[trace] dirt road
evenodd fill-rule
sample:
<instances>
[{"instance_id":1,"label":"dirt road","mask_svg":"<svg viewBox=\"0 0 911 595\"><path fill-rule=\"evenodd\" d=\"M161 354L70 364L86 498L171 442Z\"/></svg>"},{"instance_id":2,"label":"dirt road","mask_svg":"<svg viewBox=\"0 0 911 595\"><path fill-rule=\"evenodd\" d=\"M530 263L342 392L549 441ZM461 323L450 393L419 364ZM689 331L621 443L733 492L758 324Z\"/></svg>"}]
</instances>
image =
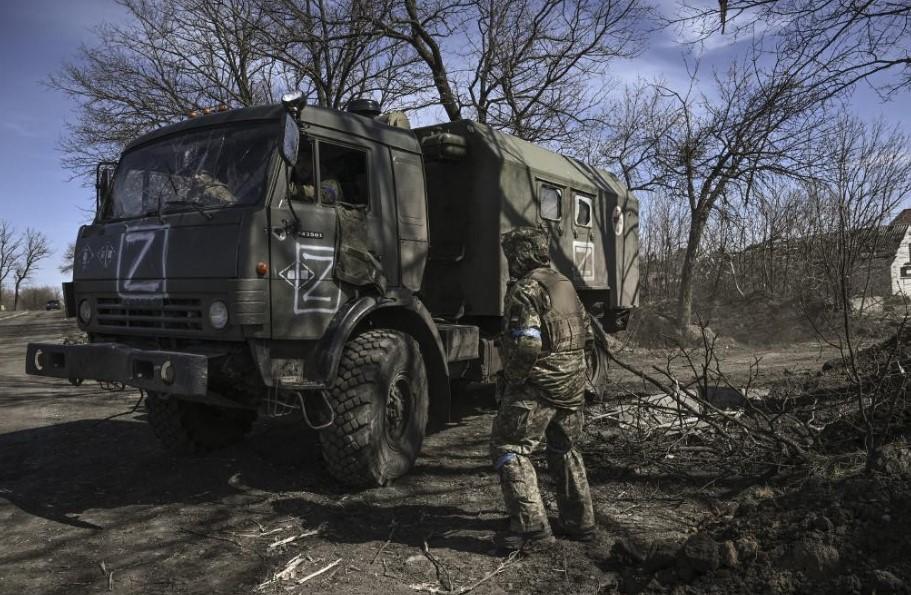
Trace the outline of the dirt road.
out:
<instances>
[{"instance_id":1,"label":"dirt road","mask_svg":"<svg viewBox=\"0 0 911 595\"><path fill-rule=\"evenodd\" d=\"M465 406L461 419L428 438L415 471L392 486L350 494L330 479L320 465L317 438L295 419L260 422L244 444L202 458L178 458L162 453L147 425L135 391L110 392L91 382L76 388L65 382L24 376L23 357L27 341L57 341L76 329L56 311L0 318L0 593L247 593L324 592L333 593L407 593L450 587L455 591L472 585L500 567L501 572L478 585L473 592L612 592L620 579L608 556L609 547L617 537L629 534L684 536L718 513L717 502L698 491L688 497L670 477L619 472L603 454L589 456L589 470L602 534L594 544L561 543L548 554L506 560L491 553L489 540L504 518L498 487L485 453L492 411ZM304 583L267 581L297 555L296 580L340 562ZM430 557L421 552L426 541Z\"/></svg>"}]
</instances>

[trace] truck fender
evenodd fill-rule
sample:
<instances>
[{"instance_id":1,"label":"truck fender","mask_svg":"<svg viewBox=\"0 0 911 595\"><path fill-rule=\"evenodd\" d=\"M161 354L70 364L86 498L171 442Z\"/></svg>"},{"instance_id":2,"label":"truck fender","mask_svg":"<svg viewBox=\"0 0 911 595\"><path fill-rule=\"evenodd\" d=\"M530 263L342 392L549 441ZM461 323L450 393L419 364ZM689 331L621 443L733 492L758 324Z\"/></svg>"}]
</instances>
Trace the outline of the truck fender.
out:
<instances>
[{"instance_id":1,"label":"truck fender","mask_svg":"<svg viewBox=\"0 0 911 595\"><path fill-rule=\"evenodd\" d=\"M336 313L320 344L317 364L320 378L325 379L326 384L331 385L336 377L341 356L346 343L359 329L369 327L399 330L411 336L418 342L428 373L431 420L449 421L451 400L448 365L439 332L428 310L416 296L410 296L404 299L392 299L375 296L364 296L346 305Z\"/></svg>"}]
</instances>

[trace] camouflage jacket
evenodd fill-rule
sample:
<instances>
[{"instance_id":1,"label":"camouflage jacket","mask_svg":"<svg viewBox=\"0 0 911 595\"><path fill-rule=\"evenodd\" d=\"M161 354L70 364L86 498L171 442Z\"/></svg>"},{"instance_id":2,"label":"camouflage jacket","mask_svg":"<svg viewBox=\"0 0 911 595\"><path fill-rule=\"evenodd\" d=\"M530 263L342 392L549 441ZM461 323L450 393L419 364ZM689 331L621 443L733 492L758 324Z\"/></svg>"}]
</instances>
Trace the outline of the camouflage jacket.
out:
<instances>
[{"instance_id":1,"label":"camouflage jacket","mask_svg":"<svg viewBox=\"0 0 911 595\"><path fill-rule=\"evenodd\" d=\"M505 379L508 387L515 387L526 383L537 388L544 399L556 407L565 408L576 408L582 404L587 380L584 348L550 352L544 349L550 342L543 319L551 307L550 295L544 286L532 277L530 273L511 284L507 291L504 307L505 325L501 341ZM591 334L589 318L585 315L585 333Z\"/></svg>"}]
</instances>

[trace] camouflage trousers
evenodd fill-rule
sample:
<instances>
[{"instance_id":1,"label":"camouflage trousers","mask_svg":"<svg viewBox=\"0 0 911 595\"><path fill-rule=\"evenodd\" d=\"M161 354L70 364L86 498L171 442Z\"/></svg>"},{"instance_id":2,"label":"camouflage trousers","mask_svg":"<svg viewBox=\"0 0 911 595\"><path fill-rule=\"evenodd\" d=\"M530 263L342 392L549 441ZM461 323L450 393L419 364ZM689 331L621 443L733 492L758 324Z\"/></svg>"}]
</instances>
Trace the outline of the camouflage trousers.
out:
<instances>
[{"instance_id":1,"label":"camouflage trousers","mask_svg":"<svg viewBox=\"0 0 911 595\"><path fill-rule=\"evenodd\" d=\"M592 528L595 522L588 482L582 456L573 448L581 436L583 425L582 407L572 410L554 407L541 397L537 389L529 386L508 387L493 423L490 447L491 458L498 473L507 510L510 516L510 530L518 532L549 531L548 520L539 489L536 473L529 456L545 437L549 472L555 483L560 520L567 530Z\"/></svg>"}]
</instances>

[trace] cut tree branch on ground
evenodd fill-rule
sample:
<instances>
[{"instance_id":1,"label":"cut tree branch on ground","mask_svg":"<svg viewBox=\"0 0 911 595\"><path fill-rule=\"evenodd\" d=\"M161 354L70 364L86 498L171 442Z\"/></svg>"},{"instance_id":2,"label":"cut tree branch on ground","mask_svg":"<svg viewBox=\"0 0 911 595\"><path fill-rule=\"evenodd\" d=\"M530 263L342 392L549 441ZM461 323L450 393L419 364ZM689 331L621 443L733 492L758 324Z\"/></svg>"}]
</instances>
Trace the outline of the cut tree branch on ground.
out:
<instances>
[{"instance_id":1,"label":"cut tree branch on ground","mask_svg":"<svg viewBox=\"0 0 911 595\"><path fill-rule=\"evenodd\" d=\"M453 587L450 575L448 571L442 563L431 553L426 538L423 542L422 551L425 557L434 565L436 572L438 581L443 589L446 591L452 591Z\"/></svg>"},{"instance_id":2,"label":"cut tree branch on ground","mask_svg":"<svg viewBox=\"0 0 911 595\"><path fill-rule=\"evenodd\" d=\"M330 570L340 564L343 558L339 558L321 569L314 572L297 581L297 584L302 584Z\"/></svg>"}]
</instances>

